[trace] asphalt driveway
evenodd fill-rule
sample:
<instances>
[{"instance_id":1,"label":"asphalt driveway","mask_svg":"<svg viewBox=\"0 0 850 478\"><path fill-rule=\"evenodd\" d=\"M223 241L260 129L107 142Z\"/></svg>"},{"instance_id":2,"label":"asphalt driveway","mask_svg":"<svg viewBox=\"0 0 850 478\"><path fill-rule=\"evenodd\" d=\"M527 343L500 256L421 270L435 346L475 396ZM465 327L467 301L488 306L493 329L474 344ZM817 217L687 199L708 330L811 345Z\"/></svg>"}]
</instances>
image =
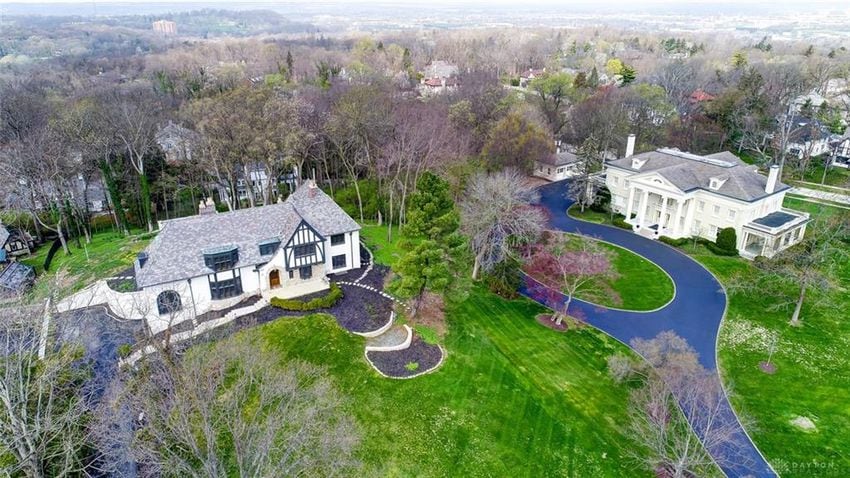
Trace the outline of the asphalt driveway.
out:
<instances>
[{"instance_id":1,"label":"asphalt driveway","mask_svg":"<svg viewBox=\"0 0 850 478\"><path fill-rule=\"evenodd\" d=\"M674 299L663 308L650 312L634 312L614 310L575 300L571 306L581 310L587 322L628 345L633 338L652 338L662 331L671 330L688 341L699 355L699 360L705 368L716 372L716 346L718 331L726 309L726 297L722 286L712 274L697 262L678 250L657 241L650 240L626 230L572 219L565 212L573 202L565 197L566 181L546 185L540 188L541 204L550 212L550 228L594 237L628 249L650 260L666 271L672 279L676 289ZM729 477L777 477L739 424L740 431L738 439L743 445L737 453L736 465L723 467ZM738 422L727 401L725 405L729 419Z\"/></svg>"}]
</instances>

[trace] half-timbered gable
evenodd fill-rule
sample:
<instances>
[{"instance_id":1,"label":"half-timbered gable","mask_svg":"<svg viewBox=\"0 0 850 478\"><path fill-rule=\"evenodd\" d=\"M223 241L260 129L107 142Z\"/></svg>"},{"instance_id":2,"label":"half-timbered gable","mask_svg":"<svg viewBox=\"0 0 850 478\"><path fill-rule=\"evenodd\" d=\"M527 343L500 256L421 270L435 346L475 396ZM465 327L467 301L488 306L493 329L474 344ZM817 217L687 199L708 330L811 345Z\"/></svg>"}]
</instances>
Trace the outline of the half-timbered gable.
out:
<instances>
[{"instance_id":1,"label":"half-timbered gable","mask_svg":"<svg viewBox=\"0 0 850 478\"><path fill-rule=\"evenodd\" d=\"M291 237L284 247L286 270L292 270L325 262L325 250L324 246L325 238L306 222L302 220Z\"/></svg>"}]
</instances>

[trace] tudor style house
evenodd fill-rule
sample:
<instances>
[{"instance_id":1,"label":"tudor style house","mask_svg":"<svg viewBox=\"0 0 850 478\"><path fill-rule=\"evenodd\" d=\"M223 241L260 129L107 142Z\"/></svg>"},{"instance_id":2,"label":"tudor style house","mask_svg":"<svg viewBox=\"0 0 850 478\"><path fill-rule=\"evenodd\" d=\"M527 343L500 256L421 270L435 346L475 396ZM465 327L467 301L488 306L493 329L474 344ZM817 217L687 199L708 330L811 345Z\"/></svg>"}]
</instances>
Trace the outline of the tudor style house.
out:
<instances>
[{"instance_id":1,"label":"tudor style house","mask_svg":"<svg viewBox=\"0 0 850 478\"><path fill-rule=\"evenodd\" d=\"M665 236L676 238L697 236L715 241L718 229L730 227L736 229L739 253L745 258L769 257L802 240L810 215L782 207L784 196L789 187L779 181L779 168L772 165L768 176L760 174L754 166L745 164L734 154L726 152L703 156L682 152L676 149L664 148L635 155L628 151L626 157L606 162L606 185L611 192L613 210L626 216L626 221L633 226L633 231L650 238Z\"/></svg>"},{"instance_id":2,"label":"tudor style house","mask_svg":"<svg viewBox=\"0 0 850 478\"><path fill-rule=\"evenodd\" d=\"M225 309L251 296L290 298L323 290L329 287L328 275L360 267L359 225L310 180L302 184L285 202L224 213L212 213L160 222L160 232L145 251L139 253L134 268L137 291L130 293L135 296L137 315L144 315L153 330L159 330L210 311Z\"/></svg>"}]
</instances>

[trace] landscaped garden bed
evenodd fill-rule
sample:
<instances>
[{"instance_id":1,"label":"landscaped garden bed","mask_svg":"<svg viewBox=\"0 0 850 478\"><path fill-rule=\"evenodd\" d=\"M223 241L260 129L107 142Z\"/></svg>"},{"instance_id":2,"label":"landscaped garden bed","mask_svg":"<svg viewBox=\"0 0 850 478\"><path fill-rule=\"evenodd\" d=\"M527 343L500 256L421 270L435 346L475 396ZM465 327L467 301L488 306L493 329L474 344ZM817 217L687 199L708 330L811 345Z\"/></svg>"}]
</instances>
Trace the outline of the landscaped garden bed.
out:
<instances>
[{"instance_id":1,"label":"landscaped garden bed","mask_svg":"<svg viewBox=\"0 0 850 478\"><path fill-rule=\"evenodd\" d=\"M443 350L437 345L430 345L415 335L408 348L402 350L385 352L377 351L368 351L366 355L374 367L386 376L394 378L406 378L426 373L439 365L442 360Z\"/></svg>"}]
</instances>

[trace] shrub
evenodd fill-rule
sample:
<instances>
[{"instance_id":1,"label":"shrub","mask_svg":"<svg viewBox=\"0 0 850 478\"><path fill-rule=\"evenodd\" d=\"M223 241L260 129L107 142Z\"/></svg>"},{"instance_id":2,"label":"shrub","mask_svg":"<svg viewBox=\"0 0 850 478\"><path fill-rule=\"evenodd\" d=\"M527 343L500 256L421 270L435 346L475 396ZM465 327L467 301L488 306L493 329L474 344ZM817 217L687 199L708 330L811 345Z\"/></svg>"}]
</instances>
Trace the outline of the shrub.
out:
<instances>
[{"instance_id":1,"label":"shrub","mask_svg":"<svg viewBox=\"0 0 850 478\"><path fill-rule=\"evenodd\" d=\"M310 311L329 308L334 306L337 302L343 298L344 294L342 290L336 283L332 283L329 292L323 296L314 298L307 301L303 301L298 299L288 299L272 298L270 304L275 307L290 311Z\"/></svg>"},{"instance_id":2,"label":"shrub","mask_svg":"<svg viewBox=\"0 0 850 478\"><path fill-rule=\"evenodd\" d=\"M119 345L117 349L117 353L120 358L125 358L129 356L131 354L132 350L132 345L128 343L124 343L124 344Z\"/></svg>"},{"instance_id":3,"label":"shrub","mask_svg":"<svg viewBox=\"0 0 850 478\"><path fill-rule=\"evenodd\" d=\"M611 192L607 187L603 186L597 192L595 196L594 201L590 206L590 209L595 212L604 213L610 212L609 210L611 199Z\"/></svg>"},{"instance_id":4,"label":"shrub","mask_svg":"<svg viewBox=\"0 0 850 478\"><path fill-rule=\"evenodd\" d=\"M438 344L440 340L438 334L436 330L430 327L423 325L415 325L414 329L424 342L428 344L434 345Z\"/></svg>"},{"instance_id":5,"label":"shrub","mask_svg":"<svg viewBox=\"0 0 850 478\"><path fill-rule=\"evenodd\" d=\"M706 241L703 243L708 250L717 255L723 256L727 256L731 257L738 256L738 250L727 250L720 247L716 244L710 241Z\"/></svg>"},{"instance_id":6,"label":"shrub","mask_svg":"<svg viewBox=\"0 0 850 478\"><path fill-rule=\"evenodd\" d=\"M405 368L409 371L416 371L419 367L419 366L418 362L408 362L405 366Z\"/></svg>"},{"instance_id":7,"label":"shrub","mask_svg":"<svg viewBox=\"0 0 850 478\"><path fill-rule=\"evenodd\" d=\"M625 221L625 216L618 214L613 217L612 224L615 226L623 229L632 230L632 225Z\"/></svg>"},{"instance_id":8,"label":"shrub","mask_svg":"<svg viewBox=\"0 0 850 478\"><path fill-rule=\"evenodd\" d=\"M510 81L510 85L516 87L520 86L520 79L518 78L511 78Z\"/></svg>"},{"instance_id":9,"label":"shrub","mask_svg":"<svg viewBox=\"0 0 850 478\"><path fill-rule=\"evenodd\" d=\"M735 251L737 254L737 237L735 229L730 227L720 229L717 233L716 242L716 246L722 250L730 252Z\"/></svg>"},{"instance_id":10,"label":"shrub","mask_svg":"<svg viewBox=\"0 0 850 478\"><path fill-rule=\"evenodd\" d=\"M679 247L684 245L688 243L691 239L686 237L675 239L671 238L667 236L660 236L658 239L659 241L664 243L675 247Z\"/></svg>"},{"instance_id":11,"label":"shrub","mask_svg":"<svg viewBox=\"0 0 850 478\"><path fill-rule=\"evenodd\" d=\"M484 281L490 291L502 297L510 299L516 298L518 295L517 291L522 282L518 260L508 256L504 261L495 265L490 272L485 274Z\"/></svg>"}]
</instances>

